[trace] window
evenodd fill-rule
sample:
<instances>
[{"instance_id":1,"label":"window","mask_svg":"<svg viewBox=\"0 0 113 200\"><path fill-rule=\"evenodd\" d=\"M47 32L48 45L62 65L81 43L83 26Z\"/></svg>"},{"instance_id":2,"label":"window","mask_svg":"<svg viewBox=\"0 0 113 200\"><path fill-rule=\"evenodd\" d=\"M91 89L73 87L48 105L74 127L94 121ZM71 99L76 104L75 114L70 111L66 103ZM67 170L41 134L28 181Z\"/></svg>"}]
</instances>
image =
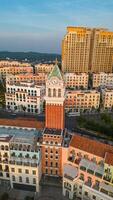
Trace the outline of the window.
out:
<instances>
[{"instance_id":1,"label":"window","mask_svg":"<svg viewBox=\"0 0 113 200\"><path fill-rule=\"evenodd\" d=\"M56 163L56 167L58 167L58 163Z\"/></svg>"},{"instance_id":2,"label":"window","mask_svg":"<svg viewBox=\"0 0 113 200\"><path fill-rule=\"evenodd\" d=\"M50 164L51 168L53 165L52 161Z\"/></svg>"},{"instance_id":3,"label":"window","mask_svg":"<svg viewBox=\"0 0 113 200\"><path fill-rule=\"evenodd\" d=\"M37 179L33 178L33 184L36 184L36 180Z\"/></svg>"},{"instance_id":4,"label":"window","mask_svg":"<svg viewBox=\"0 0 113 200\"><path fill-rule=\"evenodd\" d=\"M22 182L22 178L23 177L19 176L19 182Z\"/></svg>"},{"instance_id":5,"label":"window","mask_svg":"<svg viewBox=\"0 0 113 200\"><path fill-rule=\"evenodd\" d=\"M61 97L61 89L58 89L58 97Z\"/></svg>"},{"instance_id":6,"label":"window","mask_svg":"<svg viewBox=\"0 0 113 200\"><path fill-rule=\"evenodd\" d=\"M18 169L18 173L22 173L22 169Z\"/></svg>"},{"instance_id":7,"label":"window","mask_svg":"<svg viewBox=\"0 0 113 200\"><path fill-rule=\"evenodd\" d=\"M86 190L84 194L86 195L84 196L88 196L88 192Z\"/></svg>"},{"instance_id":8,"label":"window","mask_svg":"<svg viewBox=\"0 0 113 200\"><path fill-rule=\"evenodd\" d=\"M29 183L29 179L30 178L26 177L26 183Z\"/></svg>"},{"instance_id":9,"label":"window","mask_svg":"<svg viewBox=\"0 0 113 200\"><path fill-rule=\"evenodd\" d=\"M12 179L12 181L15 181L15 176L13 174Z\"/></svg>"},{"instance_id":10,"label":"window","mask_svg":"<svg viewBox=\"0 0 113 200\"><path fill-rule=\"evenodd\" d=\"M56 97L56 89L54 87L53 92L53 97Z\"/></svg>"},{"instance_id":11,"label":"window","mask_svg":"<svg viewBox=\"0 0 113 200\"><path fill-rule=\"evenodd\" d=\"M96 196L94 195L91 197L95 200L96 200Z\"/></svg>"},{"instance_id":12,"label":"window","mask_svg":"<svg viewBox=\"0 0 113 200\"><path fill-rule=\"evenodd\" d=\"M45 165L46 163L46 166L48 166L48 162L46 161Z\"/></svg>"},{"instance_id":13,"label":"window","mask_svg":"<svg viewBox=\"0 0 113 200\"><path fill-rule=\"evenodd\" d=\"M49 87L48 92L48 96L51 97L51 89Z\"/></svg>"},{"instance_id":14,"label":"window","mask_svg":"<svg viewBox=\"0 0 113 200\"><path fill-rule=\"evenodd\" d=\"M46 172L44 173L48 174L48 169L46 167Z\"/></svg>"},{"instance_id":15,"label":"window","mask_svg":"<svg viewBox=\"0 0 113 200\"><path fill-rule=\"evenodd\" d=\"M25 171L26 174L29 174L29 170L27 168Z\"/></svg>"},{"instance_id":16,"label":"window","mask_svg":"<svg viewBox=\"0 0 113 200\"><path fill-rule=\"evenodd\" d=\"M34 169L32 172L33 175L36 175L36 171Z\"/></svg>"},{"instance_id":17,"label":"window","mask_svg":"<svg viewBox=\"0 0 113 200\"><path fill-rule=\"evenodd\" d=\"M10 169L12 170L10 171L15 172L15 169L13 168Z\"/></svg>"}]
</instances>

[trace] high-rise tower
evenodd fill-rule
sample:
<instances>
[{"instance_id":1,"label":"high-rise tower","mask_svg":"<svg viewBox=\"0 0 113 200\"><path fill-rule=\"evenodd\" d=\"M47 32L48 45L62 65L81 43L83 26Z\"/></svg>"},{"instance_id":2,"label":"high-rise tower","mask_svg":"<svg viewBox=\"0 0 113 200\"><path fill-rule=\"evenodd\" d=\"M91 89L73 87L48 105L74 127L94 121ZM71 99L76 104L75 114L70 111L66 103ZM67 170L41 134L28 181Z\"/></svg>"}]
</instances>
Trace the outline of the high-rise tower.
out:
<instances>
[{"instance_id":1,"label":"high-rise tower","mask_svg":"<svg viewBox=\"0 0 113 200\"><path fill-rule=\"evenodd\" d=\"M90 28L82 27L67 27L67 33L64 37L62 44L62 71L65 72L73 72L77 73L82 72L88 72L89 58L90 48L91 34L91 30Z\"/></svg>"},{"instance_id":2,"label":"high-rise tower","mask_svg":"<svg viewBox=\"0 0 113 200\"><path fill-rule=\"evenodd\" d=\"M91 41L90 59L89 66L89 70L92 72L97 72L95 73L102 72L107 72L111 73L113 69L113 32L112 32L107 29L102 29L104 28L96 29L96 28L92 30Z\"/></svg>"},{"instance_id":3,"label":"high-rise tower","mask_svg":"<svg viewBox=\"0 0 113 200\"><path fill-rule=\"evenodd\" d=\"M53 69L50 74L46 83L46 95L45 99L46 103L46 122L45 127L47 128L60 129L64 129L64 103L65 97L64 99L65 92L65 88L63 78L58 66L57 63L56 63Z\"/></svg>"}]
</instances>

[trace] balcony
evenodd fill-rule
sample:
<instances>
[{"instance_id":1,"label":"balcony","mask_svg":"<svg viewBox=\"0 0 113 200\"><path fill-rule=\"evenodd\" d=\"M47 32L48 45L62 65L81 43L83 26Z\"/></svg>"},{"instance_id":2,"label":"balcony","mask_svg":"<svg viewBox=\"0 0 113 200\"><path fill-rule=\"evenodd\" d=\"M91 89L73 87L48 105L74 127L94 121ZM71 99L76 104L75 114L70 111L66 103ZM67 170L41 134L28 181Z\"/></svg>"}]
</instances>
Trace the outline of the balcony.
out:
<instances>
[{"instance_id":1,"label":"balcony","mask_svg":"<svg viewBox=\"0 0 113 200\"><path fill-rule=\"evenodd\" d=\"M99 191L99 185L95 184L91 187L94 189L98 191Z\"/></svg>"},{"instance_id":2,"label":"balcony","mask_svg":"<svg viewBox=\"0 0 113 200\"><path fill-rule=\"evenodd\" d=\"M105 175L103 178L105 180L109 182L111 182L111 178L113 177Z\"/></svg>"},{"instance_id":3,"label":"balcony","mask_svg":"<svg viewBox=\"0 0 113 200\"><path fill-rule=\"evenodd\" d=\"M70 191L71 191L71 186L65 185L64 184L64 188Z\"/></svg>"},{"instance_id":4,"label":"balcony","mask_svg":"<svg viewBox=\"0 0 113 200\"><path fill-rule=\"evenodd\" d=\"M5 172L9 172L9 168L5 168L4 171Z\"/></svg>"},{"instance_id":5,"label":"balcony","mask_svg":"<svg viewBox=\"0 0 113 200\"><path fill-rule=\"evenodd\" d=\"M75 164L79 165L80 161L82 160L80 159L75 159Z\"/></svg>"},{"instance_id":6,"label":"balcony","mask_svg":"<svg viewBox=\"0 0 113 200\"><path fill-rule=\"evenodd\" d=\"M71 156L70 158L69 156L68 161L73 162L74 162L74 160Z\"/></svg>"},{"instance_id":7,"label":"balcony","mask_svg":"<svg viewBox=\"0 0 113 200\"><path fill-rule=\"evenodd\" d=\"M8 159L5 159L1 161L4 162L2 163L8 164Z\"/></svg>"},{"instance_id":8,"label":"balcony","mask_svg":"<svg viewBox=\"0 0 113 200\"><path fill-rule=\"evenodd\" d=\"M64 177L72 181L75 179L70 176L66 174L64 174Z\"/></svg>"},{"instance_id":9,"label":"balcony","mask_svg":"<svg viewBox=\"0 0 113 200\"><path fill-rule=\"evenodd\" d=\"M92 185L92 182L90 181L86 181L85 184L86 185L89 187L93 186Z\"/></svg>"},{"instance_id":10,"label":"balcony","mask_svg":"<svg viewBox=\"0 0 113 200\"><path fill-rule=\"evenodd\" d=\"M22 161L17 161L16 164L18 165L22 165Z\"/></svg>"},{"instance_id":11,"label":"balcony","mask_svg":"<svg viewBox=\"0 0 113 200\"><path fill-rule=\"evenodd\" d=\"M31 167L37 167L39 165L36 163L31 163Z\"/></svg>"},{"instance_id":12,"label":"balcony","mask_svg":"<svg viewBox=\"0 0 113 200\"><path fill-rule=\"evenodd\" d=\"M89 197L85 195L83 197L84 200L90 200L90 197Z\"/></svg>"},{"instance_id":13,"label":"balcony","mask_svg":"<svg viewBox=\"0 0 113 200\"><path fill-rule=\"evenodd\" d=\"M14 165L16 162L14 160L10 160L10 162L9 163Z\"/></svg>"},{"instance_id":14,"label":"balcony","mask_svg":"<svg viewBox=\"0 0 113 200\"><path fill-rule=\"evenodd\" d=\"M86 171L86 167L84 166L80 166L80 170L85 171Z\"/></svg>"},{"instance_id":15,"label":"balcony","mask_svg":"<svg viewBox=\"0 0 113 200\"><path fill-rule=\"evenodd\" d=\"M28 162L24 162L23 165L26 166L30 166L30 163Z\"/></svg>"}]
</instances>

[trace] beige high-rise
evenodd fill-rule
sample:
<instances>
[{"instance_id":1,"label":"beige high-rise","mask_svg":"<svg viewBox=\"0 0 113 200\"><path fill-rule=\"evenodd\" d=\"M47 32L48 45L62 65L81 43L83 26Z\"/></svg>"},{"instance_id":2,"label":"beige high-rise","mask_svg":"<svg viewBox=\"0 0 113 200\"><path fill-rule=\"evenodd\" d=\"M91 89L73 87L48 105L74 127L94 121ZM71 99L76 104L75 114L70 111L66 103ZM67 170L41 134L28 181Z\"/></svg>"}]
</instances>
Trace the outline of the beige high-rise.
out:
<instances>
[{"instance_id":1,"label":"beige high-rise","mask_svg":"<svg viewBox=\"0 0 113 200\"><path fill-rule=\"evenodd\" d=\"M62 71L65 72L88 72L89 58L90 47L91 33L91 29L83 27L67 27L67 33L64 37L62 44Z\"/></svg>"},{"instance_id":2,"label":"beige high-rise","mask_svg":"<svg viewBox=\"0 0 113 200\"><path fill-rule=\"evenodd\" d=\"M113 32L111 32L107 29L99 28L101 29L92 29L84 27L67 27L67 33L64 37L62 44L62 71L65 72L76 72L74 73L83 72L112 72L113 64Z\"/></svg>"},{"instance_id":3,"label":"beige high-rise","mask_svg":"<svg viewBox=\"0 0 113 200\"><path fill-rule=\"evenodd\" d=\"M91 70L91 72L112 72L113 64L113 32L111 32L107 29L102 29L102 28L100 29L94 29L92 30L91 41L90 59L89 64L89 70Z\"/></svg>"}]
</instances>

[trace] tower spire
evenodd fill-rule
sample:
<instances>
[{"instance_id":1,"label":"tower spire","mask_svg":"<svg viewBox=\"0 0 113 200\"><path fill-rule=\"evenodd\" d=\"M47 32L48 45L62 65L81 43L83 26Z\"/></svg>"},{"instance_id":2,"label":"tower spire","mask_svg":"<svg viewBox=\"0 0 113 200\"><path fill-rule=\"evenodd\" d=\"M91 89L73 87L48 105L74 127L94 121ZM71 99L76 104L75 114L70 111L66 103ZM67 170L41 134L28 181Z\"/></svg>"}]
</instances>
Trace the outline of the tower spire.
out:
<instances>
[{"instance_id":1,"label":"tower spire","mask_svg":"<svg viewBox=\"0 0 113 200\"><path fill-rule=\"evenodd\" d=\"M55 60L55 65L58 65L58 61L57 56Z\"/></svg>"}]
</instances>

